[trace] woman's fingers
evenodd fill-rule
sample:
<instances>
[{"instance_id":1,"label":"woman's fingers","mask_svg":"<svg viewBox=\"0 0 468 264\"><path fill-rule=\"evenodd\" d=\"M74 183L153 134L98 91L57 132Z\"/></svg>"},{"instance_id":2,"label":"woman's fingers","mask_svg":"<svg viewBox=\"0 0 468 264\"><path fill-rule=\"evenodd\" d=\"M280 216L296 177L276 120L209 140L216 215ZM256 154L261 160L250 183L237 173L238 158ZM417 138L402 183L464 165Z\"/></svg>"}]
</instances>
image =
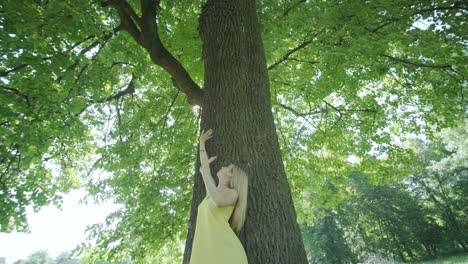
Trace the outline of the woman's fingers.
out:
<instances>
[{"instance_id":1,"label":"woman's fingers","mask_svg":"<svg viewBox=\"0 0 468 264\"><path fill-rule=\"evenodd\" d=\"M207 132L204 131L206 130L202 130L201 134L199 138L199 141L206 141L207 137Z\"/></svg>"},{"instance_id":2,"label":"woman's fingers","mask_svg":"<svg viewBox=\"0 0 468 264\"><path fill-rule=\"evenodd\" d=\"M211 157L208 161L208 163L210 163L214 161L217 157L218 156L215 156Z\"/></svg>"},{"instance_id":3,"label":"woman's fingers","mask_svg":"<svg viewBox=\"0 0 468 264\"><path fill-rule=\"evenodd\" d=\"M213 130L212 129L209 129L208 131L207 129L206 133L204 129L202 132L199 140L201 141L205 141L211 138L212 138L213 134Z\"/></svg>"}]
</instances>

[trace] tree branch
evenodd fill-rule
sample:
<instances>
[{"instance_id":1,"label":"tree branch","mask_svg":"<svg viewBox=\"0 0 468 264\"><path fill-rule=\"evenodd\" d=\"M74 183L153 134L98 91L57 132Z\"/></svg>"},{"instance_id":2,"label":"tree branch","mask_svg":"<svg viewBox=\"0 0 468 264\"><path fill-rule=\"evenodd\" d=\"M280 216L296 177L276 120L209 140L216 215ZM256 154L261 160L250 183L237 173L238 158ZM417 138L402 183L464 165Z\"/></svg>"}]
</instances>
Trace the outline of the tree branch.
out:
<instances>
[{"instance_id":1,"label":"tree branch","mask_svg":"<svg viewBox=\"0 0 468 264\"><path fill-rule=\"evenodd\" d=\"M11 73L15 72L19 70L28 66L30 66L27 64L21 64L19 65L14 67L8 70L0 72L0 77L4 77ZM52 56L48 56L50 57L46 57L42 58L43 61L50 60L54 57Z\"/></svg>"},{"instance_id":2,"label":"tree branch","mask_svg":"<svg viewBox=\"0 0 468 264\"><path fill-rule=\"evenodd\" d=\"M291 10L295 8L302 3L304 3L308 0L299 0L299 1L293 4L288 8L284 11L283 16L287 16Z\"/></svg>"},{"instance_id":3,"label":"tree branch","mask_svg":"<svg viewBox=\"0 0 468 264\"><path fill-rule=\"evenodd\" d=\"M21 64L11 69L4 71L0 72L0 77L3 77L7 75L12 72L14 72L23 68L29 65L26 64Z\"/></svg>"},{"instance_id":4,"label":"tree branch","mask_svg":"<svg viewBox=\"0 0 468 264\"><path fill-rule=\"evenodd\" d=\"M105 7L106 6L111 5L115 7L120 18L122 28L126 31L141 45L142 43L141 33L137 26L140 22L139 18L129 4L124 0L110 0L101 2L101 6Z\"/></svg>"},{"instance_id":5,"label":"tree branch","mask_svg":"<svg viewBox=\"0 0 468 264\"><path fill-rule=\"evenodd\" d=\"M136 65L128 62L120 61L114 61L111 66L110 68L112 68L117 65L122 65L120 66L128 65L134 67L136 67Z\"/></svg>"},{"instance_id":6,"label":"tree branch","mask_svg":"<svg viewBox=\"0 0 468 264\"><path fill-rule=\"evenodd\" d=\"M430 8L418 10L418 11L413 13L413 15L418 14L422 14L426 12L438 11L451 10L461 10L468 11L468 7L465 7L460 5L460 1L456 1L453 6L449 6L439 7Z\"/></svg>"},{"instance_id":7,"label":"tree branch","mask_svg":"<svg viewBox=\"0 0 468 264\"><path fill-rule=\"evenodd\" d=\"M91 60L95 60L99 54L103 49L112 36L119 32L122 28L123 27L119 26L113 29L113 33L108 34L104 34L103 42L100 46L96 53L92 56ZM82 66L75 79L75 86L79 82L82 76L86 70L89 66L89 63L87 63L83 66ZM99 43L100 42L96 41L91 44L91 45L84 49L80 51L79 55L84 55L84 54L92 49L92 48L89 47L96 47ZM79 59L76 59L74 65L73 63L70 67L69 65L69 70L73 70L75 68L79 65L80 61ZM74 88L73 86L68 92L67 96L65 99L69 98ZM56 81L60 81L63 77L64 76L60 76Z\"/></svg>"},{"instance_id":8,"label":"tree branch","mask_svg":"<svg viewBox=\"0 0 468 264\"><path fill-rule=\"evenodd\" d=\"M286 110L287 110L293 114L298 117L304 117L308 116L322 113L324 111L318 111L303 113L301 113L291 107L288 106L281 103L277 102L277 105Z\"/></svg>"},{"instance_id":9,"label":"tree branch","mask_svg":"<svg viewBox=\"0 0 468 264\"><path fill-rule=\"evenodd\" d=\"M16 142L13 146L15 150L15 153L13 157L11 157L9 162L8 163L6 167L0 176L0 183L1 181L4 185L6 181L4 182L2 182L4 176L6 176L8 172L9 171L11 166L16 159L21 157L21 155L19 150L19 146ZM3 163L4 159L3 158L1 163ZM20 164L18 162L18 169Z\"/></svg>"},{"instance_id":10,"label":"tree branch","mask_svg":"<svg viewBox=\"0 0 468 264\"><path fill-rule=\"evenodd\" d=\"M27 104L29 108L32 108L32 105L29 99L29 97L17 89L9 87L2 85L0 85L0 87L9 92L17 95L21 97Z\"/></svg>"},{"instance_id":11,"label":"tree branch","mask_svg":"<svg viewBox=\"0 0 468 264\"><path fill-rule=\"evenodd\" d=\"M401 18L392 18L384 22L384 23L377 27L373 29L367 29L367 26L366 29L372 33L375 33L382 28L389 25L402 19L404 17L399 17Z\"/></svg>"},{"instance_id":12,"label":"tree branch","mask_svg":"<svg viewBox=\"0 0 468 264\"><path fill-rule=\"evenodd\" d=\"M135 87L134 83L135 79L137 79L135 75L133 74L132 73L132 77L126 88L120 91L113 95L98 100L92 101L83 107L76 115L78 116L82 114L91 104L96 103L100 103L109 102L113 100L117 100L128 94L133 94L135 91Z\"/></svg>"},{"instance_id":13,"label":"tree branch","mask_svg":"<svg viewBox=\"0 0 468 264\"><path fill-rule=\"evenodd\" d=\"M394 57L384 54L382 54L380 55L394 61L403 63L418 67L436 68L440 68L442 69L446 68L448 69L452 69L452 66L447 64L443 65L427 64L425 64L415 63L407 60Z\"/></svg>"},{"instance_id":14,"label":"tree branch","mask_svg":"<svg viewBox=\"0 0 468 264\"><path fill-rule=\"evenodd\" d=\"M296 47L292 49L291 49L283 55L284 56L269 66L268 67L267 69L270 70L274 69L276 67L280 64L284 62L289 59L290 56L296 52L304 48L312 42L318 35L324 31L324 29L322 29L311 37L311 38L303 42Z\"/></svg>"},{"instance_id":15,"label":"tree branch","mask_svg":"<svg viewBox=\"0 0 468 264\"><path fill-rule=\"evenodd\" d=\"M291 57L292 58L288 58L288 60L293 61L304 63L310 64L313 65L311 64L316 64L320 62L318 61L309 61L298 59Z\"/></svg>"},{"instance_id":16,"label":"tree branch","mask_svg":"<svg viewBox=\"0 0 468 264\"><path fill-rule=\"evenodd\" d=\"M15 72L19 70L28 66L30 66L27 64L21 64L19 65L14 67L8 70L0 72L0 77L4 77L11 73ZM120 26L113 29L111 34L106 34L106 32L102 32L104 33L104 42L108 41L113 35L119 32L122 28ZM83 40L79 41L76 43L72 45L70 51L87 41L97 37L94 35L89 35ZM89 51L93 48L97 46L100 42L96 40L89 46L81 51L80 52L79 54L82 55ZM42 61L45 61L50 60L56 56L58 54L42 58ZM77 65L78 61L76 59L75 63L70 66L74 68ZM56 79L60 82L61 77L60 77Z\"/></svg>"},{"instance_id":17,"label":"tree branch","mask_svg":"<svg viewBox=\"0 0 468 264\"><path fill-rule=\"evenodd\" d=\"M163 128L161 130L161 134L162 134L165 128L167 122L167 118L170 113L175 102L179 94L179 91L177 91L177 92L173 98L165 114L156 124L156 127L164 118Z\"/></svg>"},{"instance_id":18,"label":"tree branch","mask_svg":"<svg viewBox=\"0 0 468 264\"><path fill-rule=\"evenodd\" d=\"M193 105L198 105L202 106L203 96L203 92L200 87L196 84L182 65L164 46L161 41L158 31L156 15L160 0L140 0L142 12L141 18L137 16L128 3L123 0L111 0L102 2L102 6L112 5L117 11L121 20L122 25L125 30L130 33L137 43L143 47L148 52L153 63L163 68L171 77L176 88L187 95L189 103Z\"/></svg>"},{"instance_id":19,"label":"tree branch","mask_svg":"<svg viewBox=\"0 0 468 264\"><path fill-rule=\"evenodd\" d=\"M317 111L310 111L306 113L303 113L299 112L291 107L285 105L281 103L277 102L276 105L290 112L296 116L297 117L301 117L303 118L312 125L314 124L308 120L308 116L321 114L321 115L325 114L325 119L326 117L327 118L326 114L328 113L328 107L332 108L332 109L338 113L338 118L333 124L331 127L332 130L340 120L341 121L345 115L346 112L370 112L375 114L377 111L374 109L366 108L368 109L341 109L336 107L324 100L322 100L325 105L326 105L325 109L322 108L321 110ZM326 118L326 123L327 123L327 119Z\"/></svg>"},{"instance_id":20,"label":"tree branch","mask_svg":"<svg viewBox=\"0 0 468 264\"><path fill-rule=\"evenodd\" d=\"M96 37L95 35L90 35L88 36L84 39L80 41L79 41L71 46L71 49L73 49L77 47L88 40L92 39Z\"/></svg>"},{"instance_id":21,"label":"tree branch","mask_svg":"<svg viewBox=\"0 0 468 264\"><path fill-rule=\"evenodd\" d=\"M410 17L416 15L421 15L428 12L438 11L451 10L461 10L468 11L468 7L462 6L461 5L461 1L455 1L455 3L451 6L434 7L430 8L421 9L412 13L408 15L404 15L399 17L393 18L388 19L387 21L382 21L378 23L384 23L379 26L373 29L368 29L371 33L375 33L382 28L400 20L404 19L406 17Z\"/></svg>"},{"instance_id":22,"label":"tree branch","mask_svg":"<svg viewBox=\"0 0 468 264\"><path fill-rule=\"evenodd\" d=\"M108 102L113 100L117 100L124 96L128 94L133 94L135 91L134 81L136 78L136 76L132 74L132 77L129 83L125 89L120 91L114 95L108 97L98 102Z\"/></svg>"},{"instance_id":23,"label":"tree branch","mask_svg":"<svg viewBox=\"0 0 468 264\"><path fill-rule=\"evenodd\" d=\"M330 107L337 112L338 112L339 116L338 118L331 127L330 129L333 129L343 117L343 114L340 109L337 108L332 105L326 101L324 100L322 100L326 105ZM325 111L328 112L328 110Z\"/></svg>"}]
</instances>

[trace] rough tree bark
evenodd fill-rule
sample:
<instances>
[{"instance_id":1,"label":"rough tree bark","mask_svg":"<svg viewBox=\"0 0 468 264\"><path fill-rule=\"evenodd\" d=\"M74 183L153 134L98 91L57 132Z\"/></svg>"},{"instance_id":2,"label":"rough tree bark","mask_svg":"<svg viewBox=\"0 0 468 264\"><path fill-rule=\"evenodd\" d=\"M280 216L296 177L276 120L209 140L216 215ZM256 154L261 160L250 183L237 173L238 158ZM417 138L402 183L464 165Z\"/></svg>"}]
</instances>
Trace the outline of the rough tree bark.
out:
<instances>
[{"instance_id":1,"label":"rough tree bark","mask_svg":"<svg viewBox=\"0 0 468 264\"><path fill-rule=\"evenodd\" d=\"M249 263L307 263L305 251L293 204L291 195L284 168L272 114L266 61L257 18L255 0L208 0L204 5L199 20L199 29L203 44L203 55L205 70L204 96L201 123L201 129L214 128L214 136L207 144L208 155L219 157L212 166L213 176L222 167L232 162L244 169L250 176L247 220L245 226L239 235L248 256ZM198 205L205 196L205 192L201 175L197 172L200 165L198 160L195 176L192 207L183 263L189 263Z\"/></svg>"}]
</instances>

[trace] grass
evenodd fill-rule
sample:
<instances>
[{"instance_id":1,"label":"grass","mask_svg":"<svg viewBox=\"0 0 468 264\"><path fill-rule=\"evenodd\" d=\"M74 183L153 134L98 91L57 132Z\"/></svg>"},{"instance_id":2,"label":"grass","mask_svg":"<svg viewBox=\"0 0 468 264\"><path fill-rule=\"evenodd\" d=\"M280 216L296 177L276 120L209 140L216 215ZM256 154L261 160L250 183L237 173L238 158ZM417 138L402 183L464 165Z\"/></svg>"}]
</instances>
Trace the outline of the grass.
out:
<instances>
[{"instance_id":1,"label":"grass","mask_svg":"<svg viewBox=\"0 0 468 264\"><path fill-rule=\"evenodd\" d=\"M466 255L460 255L447 257L433 260L427 261L417 262L417 264L468 264L468 254L464 254Z\"/></svg>"}]
</instances>

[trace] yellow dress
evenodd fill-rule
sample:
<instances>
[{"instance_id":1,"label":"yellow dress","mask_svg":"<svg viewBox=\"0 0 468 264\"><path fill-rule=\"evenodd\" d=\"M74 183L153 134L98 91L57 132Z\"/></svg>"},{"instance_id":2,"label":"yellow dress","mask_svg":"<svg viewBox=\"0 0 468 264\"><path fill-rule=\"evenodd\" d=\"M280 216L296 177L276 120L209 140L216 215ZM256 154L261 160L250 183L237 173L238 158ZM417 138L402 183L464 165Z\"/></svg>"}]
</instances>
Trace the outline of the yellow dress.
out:
<instances>
[{"instance_id":1,"label":"yellow dress","mask_svg":"<svg viewBox=\"0 0 468 264\"><path fill-rule=\"evenodd\" d=\"M218 208L208 195L198 206L198 214L196 224L196 228L193 243L190 264L248 264L247 257L241 243L232 229L229 224L229 219L235 206L231 206Z\"/></svg>"}]
</instances>

